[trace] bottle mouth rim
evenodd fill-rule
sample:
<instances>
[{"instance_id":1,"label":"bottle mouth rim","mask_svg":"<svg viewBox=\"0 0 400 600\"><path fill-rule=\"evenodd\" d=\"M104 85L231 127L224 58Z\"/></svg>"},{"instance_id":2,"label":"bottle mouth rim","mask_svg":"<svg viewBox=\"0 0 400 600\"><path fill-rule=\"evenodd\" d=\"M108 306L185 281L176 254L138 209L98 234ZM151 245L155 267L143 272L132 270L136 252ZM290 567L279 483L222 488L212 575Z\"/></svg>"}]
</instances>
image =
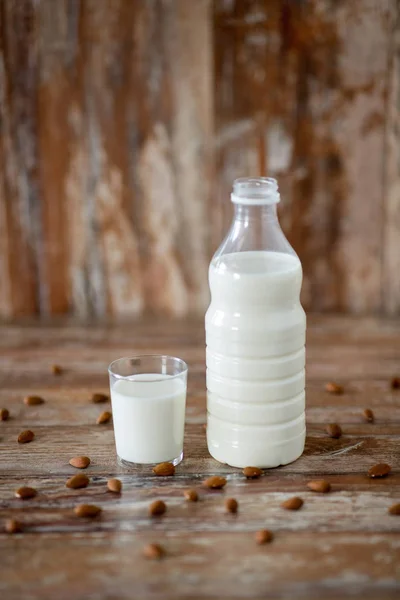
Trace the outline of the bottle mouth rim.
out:
<instances>
[{"instance_id":1,"label":"bottle mouth rim","mask_svg":"<svg viewBox=\"0 0 400 600\"><path fill-rule=\"evenodd\" d=\"M276 179L267 177L244 177L234 180L233 185L233 190L231 196L231 201L236 204L259 205L270 205L278 203L280 200L280 195L278 191L278 184Z\"/></svg>"}]
</instances>

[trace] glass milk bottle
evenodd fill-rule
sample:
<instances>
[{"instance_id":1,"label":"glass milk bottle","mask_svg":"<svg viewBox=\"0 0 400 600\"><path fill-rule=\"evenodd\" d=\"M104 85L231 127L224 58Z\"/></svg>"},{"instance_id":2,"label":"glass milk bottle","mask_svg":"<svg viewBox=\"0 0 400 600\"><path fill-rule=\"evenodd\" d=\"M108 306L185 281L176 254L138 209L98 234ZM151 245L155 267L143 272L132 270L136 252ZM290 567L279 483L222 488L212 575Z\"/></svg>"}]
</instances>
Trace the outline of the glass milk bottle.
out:
<instances>
[{"instance_id":1,"label":"glass milk bottle","mask_svg":"<svg viewBox=\"0 0 400 600\"><path fill-rule=\"evenodd\" d=\"M230 230L211 261L209 272L211 303L206 314L207 410L207 441L210 454L219 461L236 467L255 466L265 468L275 467L295 461L303 452L305 440L305 343L306 317L299 298L302 281L302 270L300 261L281 230L277 217L276 206L280 198L276 180L269 178L243 178L235 180L231 197L235 212Z\"/></svg>"}]
</instances>

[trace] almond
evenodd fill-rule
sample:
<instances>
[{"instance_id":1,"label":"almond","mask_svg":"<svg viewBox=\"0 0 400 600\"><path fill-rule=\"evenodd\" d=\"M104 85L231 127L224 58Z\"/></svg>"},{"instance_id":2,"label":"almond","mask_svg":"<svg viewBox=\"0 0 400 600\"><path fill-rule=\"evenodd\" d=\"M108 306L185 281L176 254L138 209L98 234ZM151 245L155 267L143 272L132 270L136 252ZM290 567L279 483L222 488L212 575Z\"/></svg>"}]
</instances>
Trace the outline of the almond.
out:
<instances>
[{"instance_id":1,"label":"almond","mask_svg":"<svg viewBox=\"0 0 400 600\"><path fill-rule=\"evenodd\" d=\"M380 478L385 477L390 473L391 469L390 465L389 465L385 463L379 463L370 468L368 472L368 476L371 478Z\"/></svg>"},{"instance_id":2,"label":"almond","mask_svg":"<svg viewBox=\"0 0 400 600\"><path fill-rule=\"evenodd\" d=\"M92 393L91 401L94 403L104 403L109 401L109 396L101 393L94 393L93 395Z\"/></svg>"},{"instance_id":3,"label":"almond","mask_svg":"<svg viewBox=\"0 0 400 600\"><path fill-rule=\"evenodd\" d=\"M243 470L243 474L244 474L246 478L251 479L259 478L263 473L261 469L257 467L253 467L249 466L250 467L245 467Z\"/></svg>"},{"instance_id":4,"label":"almond","mask_svg":"<svg viewBox=\"0 0 400 600\"><path fill-rule=\"evenodd\" d=\"M213 476L206 479L203 483L203 485L211 489L219 489L223 488L226 484L226 479L223 477L217 476Z\"/></svg>"},{"instance_id":5,"label":"almond","mask_svg":"<svg viewBox=\"0 0 400 600\"><path fill-rule=\"evenodd\" d=\"M56 364L53 364L51 368L52 373L55 375L61 375L63 371L62 367Z\"/></svg>"},{"instance_id":6,"label":"almond","mask_svg":"<svg viewBox=\"0 0 400 600\"><path fill-rule=\"evenodd\" d=\"M232 498L229 498L225 500L225 507L227 512L232 513L237 513L238 507L238 503L236 499Z\"/></svg>"},{"instance_id":7,"label":"almond","mask_svg":"<svg viewBox=\"0 0 400 600\"><path fill-rule=\"evenodd\" d=\"M22 531L22 526L20 522L14 519L8 519L5 524L5 530L6 532L11 534L18 533Z\"/></svg>"},{"instance_id":8,"label":"almond","mask_svg":"<svg viewBox=\"0 0 400 600\"><path fill-rule=\"evenodd\" d=\"M44 399L42 397L33 395L31 396L27 396L24 398L24 402L25 404L30 406L39 405L44 403Z\"/></svg>"},{"instance_id":9,"label":"almond","mask_svg":"<svg viewBox=\"0 0 400 600\"><path fill-rule=\"evenodd\" d=\"M393 377L391 381L391 388L394 389L399 389L400 387L400 377L396 377L398 376L394 377Z\"/></svg>"},{"instance_id":10,"label":"almond","mask_svg":"<svg viewBox=\"0 0 400 600\"><path fill-rule=\"evenodd\" d=\"M198 494L196 490L192 489L188 489L183 492L183 494L186 500L190 502L197 502L198 500Z\"/></svg>"},{"instance_id":11,"label":"almond","mask_svg":"<svg viewBox=\"0 0 400 600\"><path fill-rule=\"evenodd\" d=\"M202 423L202 427L206 432L207 428L207 424L205 422L203 425Z\"/></svg>"},{"instance_id":12,"label":"almond","mask_svg":"<svg viewBox=\"0 0 400 600\"><path fill-rule=\"evenodd\" d=\"M108 411L105 411L101 413L97 419L96 423L99 424L105 424L109 422L112 416L112 413Z\"/></svg>"},{"instance_id":13,"label":"almond","mask_svg":"<svg viewBox=\"0 0 400 600\"><path fill-rule=\"evenodd\" d=\"M367 408L368 409L364 409L363 414L364 417L367 422L373 422L374 420L374 414L372 410Z\"/></svg>"},{"instance_id":14,"label":"almond","mask_svg":"<svg viewBox=\"0 0 400 600\"><path fill-rule=\"evenodd\" d=\"M175 473L175 467L172 463L168 462L165 462L158 464L152 469L154 473L158 476L173 476Z\"/></svg>"},{"instance_id":15,"label":"almond","mask_svg":"<svg viewBox=\"0 0 400 600\"><path fill-rule=\"evenodd\" d=\"M76 468L83 469L87 468L90 464L90 458L85 456L79 456L72 458L69 460L69 464L74 467Z\"/></svg>"},{"instance_id":16,"label":"almond","mask_svg":"<svg viewBox=\"0 0 400 600\"><path fill-rule=\"evenodd\" d=\"M15 491L15 495L17 498L25 500L26 499L30 499L36 496L37 495L37 491L33 488L25 486L20 488L19 488Z\"/></svg>"},{"instance_id":17,"label":"almond","mask_svg":"<svg viewBox=\"0 0 400 600\"><path fill-rule=\"evenodd\" d=\"M33 432L30 430L26 430L22 432L21 432L18 437L18 443L27 443L31 442L34 438L35 437Z\"/></svg>"},{"instance_id":18,"label":"almond","mask_svg":"<svg viewBox=\"0 0 400 600\"><path fill-rule=\"evenodd\" d=\"M97 505L85 504L80 504L74 508L75 515L81 518L93 518L100 514L102 511L101 507L95 506Z\"/></svg>"},{"instance_id":19,"label":"almond","mask_svg":"<svg viewBox=\"0 0 400 600\"><path fill-rule=\"evenodd\" d=\"M288 499L281 504L281 507L288 510L297 510L301 508L303 504L303 500L299 497L293 497Z\"/></svg>"},{"instance_id":20,"label":"almond","mask_svg":"<svg viewBox=\"0 0 400 600\"><path fill-rule=\"evenodd\" d=\"M107 485L108 490L114 493L120 493L122 489L122 484L120 480L115 478L108 480Z\"/></svg>"},{"instance_id":21,"label":"almond","mask_svg":"<svg viewBox=\"0 0 400 600\"><path fill-rule=\"evenodd\" d=\"M1 409L0 410L0 421L7 421L9 418L9 410L5 408Z\"/></svg>"},{"instance_id":22,"label":"almond","mask_svg":"<svg viewBox=\"0 0 400 600\"><path fill-rule=\"evenodd\" d=\"M153 560L162 558L165 554L165 550L164 549L161 545L155 543L151 543L144 547L143 552L144 557L148 558Z\"/></svg>"},{"instance_id":23,"label":"almond","mask_svg":"<svg viewBox=\"0 0 400 600\"><path fill-rule=\"evenodd\" d=\"M66 483L66 487L73 489L86 488L89 483L89 478L84 474L77 474L68 479Z\"/></svg>"},{"instance_id":24,"label":"almond","mask_svg":"<svg viewBox=\"0 0 400 600\"><path fill-rule=\"evenodd\" d=\"M331 486L330 483L325 480L315 480L307 482L307 487L311 490L315 492L322 493L327 493L331 490Z\"/></svg>"},{"instance_id":25,"label":"almond","mask_svg":"<svg viewBox=\"0 0 400 600\"><path fill-rule=\"evenodd\" d=\"M388 513L392 515L400 515L400 503L392 505L388 510Z\"/></svg>"},{"instance_id":26,"label":"almond","mask_svg":"<svg viewBox=\"0 0 400 600\"><path fill-rule=\"evenodd\" d=\"M261 545L263 544L270 543L273 539L273 535L271 531L267 530L260 530L256 532L255 537L257 544Z\"/></svg>"},{"instance_id":27,"label":"almond","mask_svg":"<svg viewBox=\"0 0 400 600\"><path fill-rule=\"evenodd\" d=\"M166 511L166 505L163 501L159 500L156 500L151 503L149 507L149 512L150 516L158 516L164 514Z\"/></svg>"},{"instance_id":28,"label":"almond","mask_svg":"<svg viewBox=\"0 0 400 600\"><path fill-rule=\"evenodd\" d=\"M344 393L344 387L334 382L328 382L325 386L325 390L330 393L339 395Z\"/></svg>"},{"instance_id":29,"label":"almond","mask_svg":"<svg viewBox=\"0 0 400 600\"><path fill-rule=\"evenodd\" d=\"M326 428L326 431L331 438L339 439L342 435L342 431L341 427L338 424L334 423L332 424L328 424Z\"/></svg>"}]
</instances>

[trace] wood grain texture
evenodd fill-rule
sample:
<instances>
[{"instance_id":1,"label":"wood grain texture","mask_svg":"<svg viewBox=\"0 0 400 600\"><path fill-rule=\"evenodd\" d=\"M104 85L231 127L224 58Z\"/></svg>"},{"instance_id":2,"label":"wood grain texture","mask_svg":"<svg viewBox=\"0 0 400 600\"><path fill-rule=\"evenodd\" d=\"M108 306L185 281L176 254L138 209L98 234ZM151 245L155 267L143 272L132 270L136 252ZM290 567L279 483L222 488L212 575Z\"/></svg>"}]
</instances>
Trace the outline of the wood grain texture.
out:
<instances>
[{"instance_id":1,"label":"wood grain texture","mask_svg":"<svg viewBox=\"0 0 400 600\"><path fill-rule=\"evenodd\" d=\"M259 480L247 481L241 471L216 462L208 454L203 425L206 419L204 329L202 321L142 319L135 323L88 325L68 321L6 325L0 329L0 406L10 410L10 421L0 422L0 553L2 557L1 597L11 599L126 598L254 598L331 599L360 598L387 600L397 597L400 590L398 563L400 548L400 520L386 511L400 499L400 391L391 389L390 380L400 369L400 321L369 318L309 316L307 348L307 437L304 455L291 465L267 471ZM109 406L90 403L92 392L108 393L107 364L118 356L159 351L181 356L190 364L184 459L173 477L159 478L148 469L130 471L116 464L112 424L96 426L97 415ZM67 461L77 455L89 455L92 464L83 472L91 479L87 488L70 490L64 486L67 479L78 472ZM81 502L102 506L102 515L91 522L76 518L72 509ZM167 555L161 562L153 562L142 558L143 546L152 542L164 545ZM222 492L203 488L202 481L211 474L225 475L228 484ZM393 466L388 478L372 480L366 475L369 468L380 461ZM308 480L322 477L331 483L332 493L322 495L311 492L306 485ZM168 512L156 521L148 516L148 505L155 499L164 499ZM299 512L284 511L279 504L293 495L301 496L305 504ZM257 546L254 537L256 530L268 527L275 535L271 545ZM23 502L13 496L16 489L24 485L38 490L37 497ZM328 422L339 422L344 432L340 439L330 439L323 430ZM3 526L7 518L19 519L25 532L6 535ZM106 490L109 477L121 478L124 488L120 497ZM15 439L25 427L36 432L32 443L20 446ZM344 385L344 393L338 397L325 391L325 382L334 380ZM237 515L225 514L224 498L235 497L240 505ZM43 396L45 404L27 407L22 400L28 393ZM189 487L199 490L199 503L187 503L182 492ZM374 409L375 421L367 424L362 416L365 407ZM63 366L63 374L55 377L50 368L53 363Z\"/></svg>"},{"instance_id":2,"label":"wood grain texture","mask_svg":"<svg viewBox=\"0 0 400 600\"><path fill-rule=\"evenodd\" d=\"M0 270L4 284L0 290L0 317L37 313L46 314L73 312L78 315L131 314L147 311L180 315L203 310L209 298L206 281L209 258L207 219L210 195L212 114L211 75L211 32L208 0L163 2L134 0L30 1L2 0L2 41L0 52L1 115Z\"/></svg>"},{"instance_id":3,"label":"wood grain texture","mask_svg":"<svg viewBox=\"0 0 400 600\"><path fill-rule=\"evenodd\" d=\"M400 237L400 124L400 9L393 17L393 27L390 38L389 79L389 86L387 103L386 143L385 150L385 227L383 235L383 258L384 262L383 281L383 301L387 314L395 314L398 310L400 294L400 279L395 274L400 272L400 253L396 247L397 242Z\"/></svg>"},{"instance_id":4,"label":"wood grain texture","mask_svg":"<svg viewBox=\"0 0 400 600\"><path fill-rule=\"evenodd\" d=\"M2 279L0 290L0 305L1 315L6 317L25 314L33 314L40 309L39 284L41 225L38 173L38 131L36 94L38 69L37 41L35 13L32 3L28 0L15 3L1 1L0 56L0 117L1 121L0 140L1 173L0 178L1 187L0 192L1 215L0 224L1 251L0 256L0 272Z\"/></svg>"},{"instance_id":5,"label":"wood grain texture","mask_svg":"<svg viewBox=\"0 0 400 600\"><path fill-rule=\"evenodd\" d=\"M255 173L277 177L282 191L281 218L284 230L301 258L304 270L303 301L305 306L320 310L340 309L355 312L375 311L383 308L382 295L394 287L396 252L393 246L399 212L396 200L390 200L390 212L395 214L395 225L387 225L384 213L385 129L386 115L385 102L391 85L388 64L391 59L393 81L396 77L394 38L398 27L396 2L376 0L360 0L356 2L283 2L276 0L265 2L216 2L216 38L221 41L216 46L216 84L217 128L219 144L218 164L220 185L218 200L223 212L233 176L248 176ZM392 119L398 119L398 101L392 99ZM385 262L382 257L382 244L391 244ZM392 313L398 310L397 300L391 299ZM387 270L386 285L382 288L383 267ZM391 137L395 128L391 123L386 130ZM396 159L396 151L393 147L392 170Z\"/></svg>"},{"instance_id":6,"label":"wood grain texture","mask_svg":"<svg viewBox=\"0 0 400 600\"><path fill-rule=\"evenodd\" d=\"M357 0L353 2L260 0L1 0L0 70L0 317L37 314L71 313L78 316L137 315L146 312L179 316L203 313L208 302L207 264L226 232L232 214L229 196L232 180L239 176L267 174L278 178L282 192L281 223L304 266L303 304L313 310L396 314L400 313L398 151L399 5L397 0Z\"/></svg>"}]
</instances>

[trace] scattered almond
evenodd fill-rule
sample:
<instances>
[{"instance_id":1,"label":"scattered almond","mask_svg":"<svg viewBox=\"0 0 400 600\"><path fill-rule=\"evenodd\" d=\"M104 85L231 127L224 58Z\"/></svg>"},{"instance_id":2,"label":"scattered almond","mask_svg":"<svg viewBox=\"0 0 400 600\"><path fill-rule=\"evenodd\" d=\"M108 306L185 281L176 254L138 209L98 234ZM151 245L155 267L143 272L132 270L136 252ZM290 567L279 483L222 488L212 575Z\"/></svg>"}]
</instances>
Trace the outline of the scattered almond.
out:
<instances>
[{"instance_id":1,"label":"scattered almond","mask_svg":"<svg viewBox=\"0 0 400 600\"><path fill-rule=\"evenodd\" d=\"M7 421L9 418L9 410L5 408L1 409L0 410L0 421Z\"/></svg>"},{"instance_id":2,"label":"scattered almond","mask_svg":"<svg viewBox=\"0 0 400 600\"><path fill-rule=\"evenodd\" d=\"M114 493L120 493L122 489L122 484L120 480L118 479L113 478L113 479L108 480L107 484L108 490Z\"/></svg>"},{"instance_id":3,"label":"scattered almond","mask_svg":"<svg viewBox=\"0 0 400 600\"><path fill-rule=\"evenodd\" d=\"M293 497L288 499L281 504L281 507L288 510L297 510L301 508L303 504L303 500L299 497Z\"/></svg>"},{"instance_id":4,"label":"scattered almond","mask_svg":"<svg viewBox=\"0 0 400 600\"><path fill-rule=\"evenodd\" d=\"M219 489L223 488L226 484L226 479L223 477L217 476L213 476L206 479L203 483L203 485L211 489Z\"/></svg>"},{"instance_id":5,"label":"scattered almond","mask_svg":"<svg viewBox=\"0 0 400 600\"><path fill-rule=\"evenodd\" d=\"M400 389L400 377L396 377L398 376L394 377L393 377L391 381L391 388L394 389Z\"/></svg>"},{"instance_id":6,"label":"scattered almond","mask_svg":"<svg viewBox=\"0 0 400 600\"><path fill-rule=\"evenodd\" d=\"M325 480L315 480L307 482L307 487L311 490L315 492L322 493L327 493L331 490L331 486L330 483Z\"/></svg>"},{"instance_id":7,"label":"scattered almond","mask_svg":"<svg viewBox=\"0 0 400 600\"><path fill-rule=\"evenodd\" d=\"M53 364L51 368L53 374L56 375L61 375L63 371L62 367L56 364Z\"/></svg>"},{"instance_id":8,"label":"scattered almond","mask_svg":"<svg viewBox=\"0 0 400 600\"><path fill-rule=\"evenodd\" d=\"M148 558L153 560L162 558L165 554L165 550L164 549L161 545L155 543L151 543L144 547L143 552L144 557Z\"/></svg>"},{"instance_id":9,"label":"scattered almond","mask_svg":"<svg viewBox=\"0 0 400 600\"><path fill-rule=\"evenodd\" d=\"M27 405L32 406L39 405L44 403L44 399L42 397L33 395L31 396L26 396L24 399L24 403Z\"/></svg>"},{"instance_id":10,"label":"scattered almond","mask_svg":"<svg viewBox=\"0 0 400 600\"><path fill-rule=\"evenodd\" d=\"M25 500L26 499L30 499L36 496L37 495L37 491L33 488L25 486L24 487L18 488L15 492L15 497Z\"/></svg>"},{"instance_id":11,"label":"scattered almond","mask_svg":"<svg viewBox=\"0 0 400 600\"><path fill-rule=\"evenodd\" d=\"M8 519L5 524L5 530L6 532L11 534L18 533L22 531L22 526L20 522L15 519Z\"/></svg>"},{"instance_id":12,"label":"scattered almond","mask_svg":"<svg viewBox=\"0 0 400 600\"><path fill-rule=\"evenodd\" d=\"M367 408L368 409L364 409L363 414L364 417L367 422L373 422L374 420L374 414L372 410Z\"/></svg>"},{"instance_id":13,"label":"scattered almond","mask_svg":"<svg viewBox=\"0 0 400 600\"><path fill-rule=\"evenodd\" d=\"M388 513L392 515L400 515L400 503L392 505L388 510Z\"/></svg>"},{"instance_id":14,"label":"scattered almond","mask_svg":"<svg viewBox=\"0 0 400 600\"><path fill-rule=\"evenodd\" d=\"M342 431L341 427L338 424L334 423L332 424L328 424L326 428L326 431L331 438L339 439L342 435Z\"/></svg>"},{"instance_id":15,"label":"scattered almond","mask_svg":"<svg viewBox=\"0 0 400 600\"><path fill-rule=\"evenodd\" d=\"M18 443L27 443L31 442L34 438L35 437L34 433L30 430L26 430L22 432L21 432L18 437Z\"/></svg>"},{"instance_id":16,"label":"scattered almond","mask_svg":"<svg viewBox=\"0 0 400 600\"><path fill-rule=\"evenodd\" d=\"M74 467L76 468L83 469L87 468L90 464L90 458L85 456L79 456L72 458L69 460L69 464Z\"/></svg>"},{"instance_id":17,"label":"scattered almond","mask_svg":"<svg viewBox=\"0 0 400 600\"><path fill-rule=\"evenodd\" d=\"M198 494L196 490L192 489L188 489L183 492L183 494L186 500L190 502L197 502L198 500Z\"/></svg>"},{"instance_id":18,"label":"scattered almond","mask_svg":"<svg viewBox=\"0 0 400 600\"><path fill-rule=\"evenodd\" d=\"M229 498L225 500L225 507L227 512L232 513L237 513L238 507L238 503L236 499L232 498Z\"/></svg>"},{"instance_id":19,"label":"scattered almond","mask_svg":"<svg viewBox=\"0 0 400 600\"><path fill-rule=\"evenodd\" d=\"M92 402L95 403L103 403L108 402L109 398L109 396L101 393L93 393L91 399Z\"/></svg>"},{"instance_id":20,"label":"scattered almond","mask_svg":"<svg viewBox=\"0 0 400 600\"><path fill-rule=\"evenodd\" d=\"M205 422L203 425L202 423L202 427L206 432L207 428L207 424Z\"/></svg>"},{"instance_id":21,"label":"scattered almond","mask_svg":"<svg viewBox=\"0 0 400 600\"><path fill-rule=\"evenodd\" d=\"M271 531L267 530L260 530L256 532L255 537L257 544L261 545L263 544L270 543L273 539L273 535Z\"/></svg>"},{"instance_id":22,"label":"scattered almond","mask_svg":"<svg viewBox=\"0 0 400 600\"><path fill-rule=\"evenodd\" d=\"M149 512L150 516L158 516L164 514L166 511L166 505L163 501L159 500L156 500L151 503L149 507Z\"/></svg>"},{"instance_id":23,"label":"scattered almond","mask_svg":"<svg viewBox=\"0 0 400 600\"><path fill-rule=\"evenodd\" d=\"M328 382L325 386L325 390L330 393L339 395L344 393L344 387L334 382Z\"/></svg>"},{"instance_id":24,"label":"scattered almond","mask_svg":"<svg viewBox=\"0 0 400 600\"><path fill-rule=\"evenodd\" d=\"M68 479L66 483L66 487L73 489L86 488L89 483L89 478L84 474L77 474Z\"/></svg>"},{"instance_id":25,"label":"scattered almond","mask_svg":"<svg viewBox=\"0 0 400 600\"><path fill-rule=\"evenodd\" d=\"M246 467L243 469L243 473L247 479L255 479L260 477L263 473L263 472L260 468L254 467L248 466L250 467Z\"/></svg>"},{"instance_id":26,"label":"scattered almond","mask_svg":"<svg viewBox=\"0 0 400 600\"><path fill-rule=\"evenodd\" d=\"M379 463L370 468L368 472L368 476L371 478L380 478L385 477L390 473L391 469L390 465L389 465L385 463Z\"/></svg>"},{"instance_id":27,"label":"scattered almond","mask_svg":"<svg viewBox=\"0 0 400 600\"><path fill-rule=\"evenodd\" d=\"M102 511L101 507L95 506L97 505L85 504L80 504L74 508L74 511L77 516L81 518L93 518L100 514Z\"/></svg>"},{"instance_id":28,"label":"scattered almond","mask_svg":"<svg viewBox=\"0 0 400 600\"><path fill-rule=\"evenodd\" d=\"M164 462L157 465L152 469L154 473L158 476L173 476L175 473L175 467L172 463L168 462Z\"/></svg>"},{"instance_id":29,"label":"scattered almond","mask_svg":"<svg viewBox=\"0 0 400 600\"><path fill-rule=\"evenodd\" d=\"M99 424L105 424L109 422L112 416L112 413L108 411L105 411L101 413L97 419L96 423Z\"/></svg>"}]
</instances>

